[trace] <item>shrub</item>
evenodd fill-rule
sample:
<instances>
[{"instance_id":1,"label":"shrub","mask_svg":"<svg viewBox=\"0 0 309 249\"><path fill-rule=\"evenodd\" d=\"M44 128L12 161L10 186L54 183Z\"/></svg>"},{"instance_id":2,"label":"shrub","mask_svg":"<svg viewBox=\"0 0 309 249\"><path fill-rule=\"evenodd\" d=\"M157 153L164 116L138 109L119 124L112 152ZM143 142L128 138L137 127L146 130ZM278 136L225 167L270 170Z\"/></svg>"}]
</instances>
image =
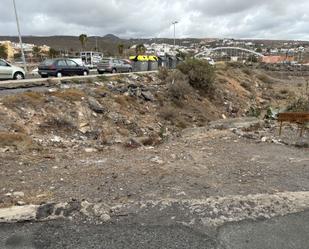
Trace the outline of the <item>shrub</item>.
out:
<instances>
[{"instance_id":1,"label":"shrub","mask_svg":"<svg viewBox=\"0 0 309 249\"><path fill-rule=\"evenodd\" d=\"M73 89L68 89L63 91L59 91L52 93L51 94L51 95L71 102L80 101L85 97L85 93L82 91L78 89L72 88Z\"/></svg>"},{"instance_id":2,"label":"shrub","mask_svg":"<svg viewBox=\"0 0 309 249\"><path fill-rule=\"evenodd\" d=\"M287 111L294 112L309 112L309 98L303 97L299 97L294 99L293 99L290 103L287 108Z\"/></svg>"},{"instance_id":3,"label":"shrub","mask_svg":"<svg viewBox=\"0 0 309 249\"><path fill-rule=\"evenodd\" d=\"M189 85L187 77L179 71L177 70L170 73L166 81L168 81L168 93L169 97L173 100L180 100L184 99L186 94L191 91L190 85Z\"/></svg>"},{"instance_id":4,"label":"shrub","mask_svg":"<svg viewBox=\"0 0 309 249\"><path fill-rule=\"evenodd\" d=\"M273 83L273 79L271 79L268 75L264 74L259 74L257 77L259 80L265 83Z\"/></svg>"},{"instance_id":5,"label":"shrub","mask_svg":"<svg viewBox=\"0 0 309 249\"><path fill-rule=\"evenodd\" d=\"M215 71L214 67L210 65L207 61L203 60L193 59L189 59L184 62L178 65L177 69L183 73L183 74L187 76L190 84L193 88L200 90L205 93L209 93L213 91L213 85L215 78Z\"/></svg>"},{"instance_id":6,"label":"shrub","mask_svg":"<svg viewBox=\"0 0 309 249\"><path fill-rule=\"evenodd\" d=\"M168 78L169 74L169 70L168 69L164 67L160 67L158 73L158 78L162 81L164 81Z\"/></svg>"}]
</instances>

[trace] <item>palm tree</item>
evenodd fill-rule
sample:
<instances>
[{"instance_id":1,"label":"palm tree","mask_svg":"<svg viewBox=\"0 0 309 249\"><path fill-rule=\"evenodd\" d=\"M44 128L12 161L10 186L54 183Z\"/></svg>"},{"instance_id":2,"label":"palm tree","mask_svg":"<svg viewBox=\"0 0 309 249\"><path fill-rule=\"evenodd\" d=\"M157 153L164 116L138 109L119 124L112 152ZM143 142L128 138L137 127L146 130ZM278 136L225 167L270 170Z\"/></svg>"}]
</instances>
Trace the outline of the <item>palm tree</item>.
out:
<instances>
[{"instance_id":1,"label":"palm tree","mask_svg":"<svg viewBox=\"0 0 309 249\"><path fill-rule=\"evenodd\" d=\"M0 43L0 58L7 59L8 55L7 51L7 47L5 45L1 45Z\"/></svg>"},{"instance_id":2,"label":"palm tree","mask_svg":"<svg viewBox=\"0 0 309 249\"><path fill-rule=\"evenodd\" d=\"M122 56L124 52L124 45L123 44L119 44L118 47L118 52L120 56Z\"/></svg>"},{"instance_id":3,"label":"palm tree","mask_svg":"<svg viewBox=\"0 0 309 249\"><path fill-rule=\"evenodd\" d=\"M88 38L86 34L81 34L79 37L80 42L81 42L82 48L84 51L86 46L87 40Z\"/></svg>"},{"instance_id":4,"label":"palm tree","mask_svg":"<svg viewBox=\"0 0 309 249\"><path fill-rule=\"evenodd\" d=\"M39 57L41 50L38 46L34 46L32 50L34 58L35 57Z\"/></svg>"},{"instance_id":5,"label":"palm tree","mask_svg":"<svg viewBox=\"0 0 309 249\"><path fill-rule=\"evenodd\" d=\"M146 46L145 48L144 44L138 44L136 47L136 54L139 55L145 54L146 50Z\"/></svg>"}]
</instances>

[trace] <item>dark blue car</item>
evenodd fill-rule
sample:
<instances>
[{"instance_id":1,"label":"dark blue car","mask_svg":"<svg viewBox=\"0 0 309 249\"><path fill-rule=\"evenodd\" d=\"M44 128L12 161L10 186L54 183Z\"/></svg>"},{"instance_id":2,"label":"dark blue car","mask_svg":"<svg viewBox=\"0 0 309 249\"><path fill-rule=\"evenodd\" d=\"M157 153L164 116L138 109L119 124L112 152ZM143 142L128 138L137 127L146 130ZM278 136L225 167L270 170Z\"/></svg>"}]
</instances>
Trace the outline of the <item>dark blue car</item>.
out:
<instances>
[{"instance_id":1,"label":"dark blue car","mask_svg":"<svg viewBox=\"0 0 309 249\"><path fill-rule=\"evenodd\" d=\"M54 77L72 76L77 75L85 75L85 76L89 74L89 70L87 67L79 65L74 61L70 59L63 58L59 58L57 59L48 59L39 65L39 69L38 73L40 74L42 78L46 78L51 76Z\"/></svg>"}]
</instances>

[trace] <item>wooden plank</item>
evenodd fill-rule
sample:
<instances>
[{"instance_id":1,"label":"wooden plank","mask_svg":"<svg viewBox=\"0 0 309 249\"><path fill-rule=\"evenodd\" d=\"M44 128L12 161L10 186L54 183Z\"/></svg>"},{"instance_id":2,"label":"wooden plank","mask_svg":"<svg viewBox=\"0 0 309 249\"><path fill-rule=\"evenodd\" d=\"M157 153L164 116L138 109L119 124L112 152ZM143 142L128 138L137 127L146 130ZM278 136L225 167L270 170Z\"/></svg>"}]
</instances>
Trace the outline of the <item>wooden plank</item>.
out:
<instances>
[{"instance_id":1,"label":"wooden plank","mask_svg":"<svg viewBox=\"0 0 309 249\"><path fill-rule=\"evenodd\" d=\"M309 122L309 112L302 112L296 113L297 112L293 112L289 113L279 113L278 117L278 121L280 122L284 122L299 123L303 124L307 122Z\"/></svg>"}]
</instances>

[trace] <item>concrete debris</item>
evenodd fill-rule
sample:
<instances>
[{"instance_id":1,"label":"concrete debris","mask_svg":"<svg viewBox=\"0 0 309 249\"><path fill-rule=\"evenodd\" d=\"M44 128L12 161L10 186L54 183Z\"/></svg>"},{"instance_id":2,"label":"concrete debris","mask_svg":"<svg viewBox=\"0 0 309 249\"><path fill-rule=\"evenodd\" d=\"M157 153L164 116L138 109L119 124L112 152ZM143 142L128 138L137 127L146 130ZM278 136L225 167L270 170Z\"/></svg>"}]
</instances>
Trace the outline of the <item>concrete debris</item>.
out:
<instances>
[{"instance_id":1,"label":"concrete debris","mask_svg":"<svg viewBox=\"0 0 309 249\"><path fill-rule=\"evenodd\" d=\"M233 119L226 119L215 121L209 123L210 128L215 129L222 129L220 130L228 129L232 129L234 128L248 130L254 129L258 129L262 127L264 123L264 121L256 118L237 118Z\"/></svg>"}]
</instances>

